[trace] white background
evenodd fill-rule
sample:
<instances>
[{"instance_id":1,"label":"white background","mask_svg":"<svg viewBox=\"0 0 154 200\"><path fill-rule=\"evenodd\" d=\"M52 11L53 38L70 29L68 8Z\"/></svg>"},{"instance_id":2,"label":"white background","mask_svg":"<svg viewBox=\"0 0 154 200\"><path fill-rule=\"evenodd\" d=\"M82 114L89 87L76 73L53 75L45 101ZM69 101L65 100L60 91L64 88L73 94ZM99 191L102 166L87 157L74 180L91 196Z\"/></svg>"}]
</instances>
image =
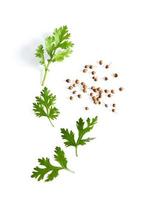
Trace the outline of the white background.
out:
<instances>
[{"instance_id":1,"label":"white background","mask_svg":"<svg viewBox=\"0 0 154 200\"><path fill-rule=\"evenodd\" d=\"M153 87L154 83L154 8L152 0L116 0L75 1L69 0L46 0L42 1L28 0L0 0L0 101L1 105L0 114L0 189L0 199L7 200L13 199L20 200L35 199L39 200L46 199L59 199L76 200L80 199L127 200L154 200L154 129L153 125L154 103ZM113 63L113 70L119 72L121 84L125 87L125 92L121 95L117 95L118 111L114 114L104 109L93 109L88 112L84 111L79 101L72 103L67 99L66 85L64 83L65 78L76 78L80 73L82 65L89 63L93 64L100 58ZM67 24L72 35L72 39L75 45L73 55L64 62L53 65L48 78L47 85L57 96L57 107L61 110L61 115L55 122L56 128L51 128L47 120L37 118L32 111L32 103L41 90L40 83L41 69L34 56L35 49L54 28ZM75 129L75 122L80 116L84 118L98 114L99 123L91 133L97 139L84 147L79 148L79 158L75 158L73 149L65 148L60 137L59 128L63 127ZM69 166L76 173L62 172L53 182L43 183L30 178L32 170L37 164L37 158L44 156L52 159L54 149L57 144L64 148L68 158Z\"/></svg>"}]
</instances>

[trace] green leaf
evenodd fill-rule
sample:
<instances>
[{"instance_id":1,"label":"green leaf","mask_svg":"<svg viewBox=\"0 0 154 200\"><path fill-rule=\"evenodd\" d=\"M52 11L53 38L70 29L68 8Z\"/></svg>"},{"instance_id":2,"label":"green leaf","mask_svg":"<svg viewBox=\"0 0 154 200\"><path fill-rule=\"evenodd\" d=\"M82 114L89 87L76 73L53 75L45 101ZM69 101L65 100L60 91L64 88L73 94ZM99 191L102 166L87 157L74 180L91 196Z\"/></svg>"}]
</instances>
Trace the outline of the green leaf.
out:
<instances>
[{"instance_id":1,"label":"green leaf","mask_svg":"<svg viewBox=\"0 0 154 200\"><path fill-rule=\"evenodd\" d=\"M44 51L43 45L39 45L37 49L36 50L35 56L40 59L39 60L39 61L42 65L45 64Z\"/></svg>"},{"instance_id":2,"label":"green leaf","mask_svg":"<svg viewBox=\"0 0 154 200\"><path fill-rule=\"evenodd\" d=\"M48 73L50 64L56 62L60 62L71 55L73 46L74 45L71 41L70 39L71 35L68 30L68 28L66 25L55 29L52 34L46 37L45 40L45 46L43 49L43 45L39 45L39 46L36 51L36 57L38 57L40 62L44 67L44 74L41 84L43 87ZM46 56L47 54L47 58L45 59L44 53ZM45 50L47 52L44 52L44 48Z\"/></svg>"},{"instance_id":3,"label":"green leaf","mask_svg":"<svg viewBox=\"0 0 154 200\"><path fill-rule=\"evenodd\" d=\"M66 26L61 26L63 27L56 28L51 36L49 36L45 39L45 43L46 49L47 52L50 57L50 60L53 62L59 62L64 60L64 58L70 56L70 55L72 52L73 43L69 40L70 38L70 33L68 31L68 27Z\"/></svg>"},{"instance_id":4,"label":"green leaf","mask_svg":"<svg viewBox=\"0 0 154 200\"><path fill-rule=\"evenodd\" d=\"M59 164L60 164L62 168L67 168L67 160L65 156L64 152L60 147L56 147L55 152L55 153L54 157L57 162L59 162Z\"/></svg>"},{"instance_id":5,"label":"green leaf","mask_svg":"<svg viewBox=\"0 0 154 200\"><path fill-rule=\"evenodd\" d=\"M64 143L66 147L71 146L76 146L75 138L74 137L74 133L73 132L68 130L69 129L62 129L64 128L61 129L62 137L65 141Z\"/></svg>"},{"instance_id":6,"label":"green leaf","mask_svg":"<svg viewBox=\"0 0 154 200\"><path fill-rule=\"evenodd\" d=\"M97 115L96 117L91 119L89 118L87 118L86 123L86 127L85 124L82 118L79 119L76 123L77 128L78 130L79 138L82 138L84 134L85 135L88 131L89 133L93 128L96 123L97 123L97 118L98 120Z\"/></svg>"},{"instance_id":7,"label":"green leaf","mask_svg":"<svg viewBox=\"0 0 154 200\"><path fill-rule=\"evenodd\" d=\"M53 120L57 119L58 116L60 112L59 111L55 106L56 96L51 93L47 88L46 86L41 92L40 96L38 96L36 97L36 101L37 102L33 103L33 111L35 112L36 116L41 117L47 117L50 122Z\"/></svg>"},{"instance_id":8,"label":"green leaf","mask_svg":"<svg viewBox=\"0 0 154 200\"><path fill-rule=\"evenodd\" d=\"M35 167L33 172L32 173L31 177L34 178L35 178L39 181L44 179L45 181L52 180L57 176L58 176L58 174L59 168L56 167L51 164L49 158L40 158L42 159L38 159L39 164L44 167L41 167L43 168L36 166L38 167ZM49 175L49 171L50 172L52 172L52 176L51 173ZM55 173L56 172L58 173Z\"/></svg>"},{"instance_id":9,"label":"green leaf","mask_svg":"<svg viewBox=\"0 0 154 200\"><path fill-rule=\"evenodd\" d=\"M69 57L72 52L72 50L68 48L62 51L59 51L56 53L55 54L53 57L53 62L60 62L64 60L66 58L64 57Z\"/></svg>"},{"instance_id":10,"label":"green leaf","mask_svg":"<svg viewBox=\"0 0 154 200\"><path fill-rule=\"evenodd\" d=\"M77 149L79 145L84 145L91 141L92 140L96 138L89 138L91 137L85 138L84 137L85 135L92 130L97 122L97 115L96 117L91 119L89 118L87 118L86 122L81 118L76 122L76 126L78 131L78 136L76 142L75 139L75 135L71 129L70 131L67 129L62 128L61 130L61 134L62 132L61 137L63 138L65 146L67 147L71 146L75 147L76 153L77 156Z\"/></svg>"},{"instance_id":11,"label":"green leaf","mask_svg":"<svg viewBox=\"0 0 154 200\"><path fill-rule=\"evenodd\" d=\"M44 158L38 159L39 164L40 166L35 167L32 173L31 177L34 178L39 181L42 180L47 181L45 182L51 181L59 175L59 171L62 170L68 170L67 165L67 160L64 152L60 147L56 147L55 150L55 156L54 154L55 161L56 161L61 165L59 166L52 165L49 159L50 158Z\"/></svg>"}]
</instances>

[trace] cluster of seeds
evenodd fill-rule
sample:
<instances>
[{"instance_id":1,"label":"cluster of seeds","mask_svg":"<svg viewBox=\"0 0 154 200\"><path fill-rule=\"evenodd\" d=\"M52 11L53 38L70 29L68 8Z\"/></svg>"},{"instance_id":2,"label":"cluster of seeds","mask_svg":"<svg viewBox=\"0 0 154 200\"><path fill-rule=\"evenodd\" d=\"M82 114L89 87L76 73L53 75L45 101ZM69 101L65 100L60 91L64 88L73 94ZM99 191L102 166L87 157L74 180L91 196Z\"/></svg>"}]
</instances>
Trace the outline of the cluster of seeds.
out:
<instances>
[{"instance_id":1,"label":"cluster of seeds","mask_svg":"<svg viewBox=\"0 0 154 200\"><path fill-rule=\"evenodd\" d=\"M78 99L82 98L83 94L86 93L91 98L92 102L96 105L102 105L107 108L109 108L109 104L107 103L109 98L111 99L118 91L123 91L123 87L119 87L118 89L113 88L109 89L104 87L102 82L100 86L95 86L94 84L90 86L84 82L77 79L75 81L69 80L71 79L66 79L66 82L69 83L68 89L71 91L71 95L70 95L69 99L72 100L77 97ZM83 73L87 73L90 74L92 81L93 82L102 81L109 81L112 79L107 76L102 77L98 77L97 74L97 66L91 65L85 65L82 71ZM111 66L108 64L103 64L103 62L101 59L98 63L98 65L106 70L110 68ZM116 104L113 102L110 107L111 107L111 111L114 112L116 111ZM113 79L117 79L119 77L118 73L112 73L111 76ZM89 106L85 106L85 110L89 110ZM76 88L80 89L80 92L77 92Z\"/></svg>"}]
</instances>

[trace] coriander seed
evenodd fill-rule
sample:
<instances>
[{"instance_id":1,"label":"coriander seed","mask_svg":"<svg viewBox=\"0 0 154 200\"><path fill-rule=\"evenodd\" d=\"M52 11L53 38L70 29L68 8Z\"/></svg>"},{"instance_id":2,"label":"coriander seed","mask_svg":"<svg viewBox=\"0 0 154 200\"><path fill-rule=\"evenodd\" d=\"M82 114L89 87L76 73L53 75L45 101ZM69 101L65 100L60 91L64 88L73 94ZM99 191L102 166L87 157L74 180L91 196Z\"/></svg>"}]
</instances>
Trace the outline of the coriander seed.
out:
<instances>
[{"instance_id":1,"label":"coriander seed","mask_svg":"<svg viewBox=\"0 0 154 200\"><path fill-rule=\"evenodd\" d=\"M66 79L66 82L69 83L70 83L70 79Z\"/></svg>"}]
</instances>

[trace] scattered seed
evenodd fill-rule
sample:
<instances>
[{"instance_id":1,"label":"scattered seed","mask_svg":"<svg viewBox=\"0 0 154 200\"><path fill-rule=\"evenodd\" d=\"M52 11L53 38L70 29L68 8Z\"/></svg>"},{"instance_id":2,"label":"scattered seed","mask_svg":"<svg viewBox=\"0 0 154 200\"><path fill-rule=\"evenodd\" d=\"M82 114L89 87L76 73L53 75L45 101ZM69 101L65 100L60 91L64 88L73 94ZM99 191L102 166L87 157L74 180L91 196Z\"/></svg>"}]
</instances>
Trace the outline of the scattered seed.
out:
<instances>
[{"instance_id":1,"label":"scattered seed","mask_svg":"<svg viewBox=\"0 0 154 200\"><path fill-rule=\"evenodd\" d=\"M87 69L83 69L83 73L86 73L87 71Z\"/></svg>"},{"instance_id":2,"label":"scattered seed","mask_svg":"<svg viewBox=\"0 0 154 200\"><path fill-rule=\"evenodd\" d=\"M83 82L81 82L81 85L85 85L85 83Z\"/></svg>"},{"instance_id":3,"label":"scattered seed","mask_svg":"<svg viewBox=\"0 0 154 200\"><path fill-rule=\"evenodd\" d=\"M94 81L97 81L99 79L95 78Z\"/></svg>"},{"instance_id":4,"label":"scattered seed","mask_svg":"<svg viewBox=\"0 0 154 200\"><path fill-rule=\"evenodd\" d=\"M93 93L90 93L90 96L93 96Z\"/></svg>"},{"instance_id":5,"label":"scattered seed","mask_svg":"<svg viewBox=\"0 0 154 200\"><path fill-rule=\"evenodd\" d=\"M68 89L71 90L74 88L71 86L69 86Z\"/></svg>"},{"instance_id":6,"label":"scattered seed","mask_svg":"<svg viewBox=\"0 0 154 200\"><path fill-rule=\"evenodd\" d=\"M111 94L108 94L109 99L111 96Z\"/></svg>"},{"instance_id":7,"label":"scattered seed","mask_svg":"<svg viewBox=\"0 0 154 200\"><path fill-rule=\"evenodd\" d=\"M98 103L101 104L100 100Z\"/></svg>"},{"instance_id":8,"label":"scattered seed","mask_svg":"<svg viewBox=\"0 0 154 200\"><path fill-rule=\"evenodd\" d=\"M75 87L77 85L75 83L71 86Z\"/></svg>"},{"instance_id":9,"label":"scattered seed","mask_svg":"<svg viewBox=\"0 0 154 200\"><path fill-rule=\"evenodd\" d=\"M85 65L84 68L88 68L88 65Z\"/></svg>"},{"instance_id":10,"label":"scattered seed","mask_svg":"<svg viewBox=\"0 0 154 200\"><path fill-rule=\"evenodd\" d=\"M88 67L91 69L94 67L91 65Z\"/></svg>"},{"instance_id":11,"label":"scattered seed","mask_svg":"<svg viewBox=\"0 0 154 200\"><path fill-rule=\"evenodd\" d=\"M69 83L70 83L70 79L66 79L66 82Z\"/></svg>"},{"instance_id":12,"label":"scattered seed","mask_svg":"<svg viewBox=\"0 0 154 200\"><path fill-rule=\"evenodd\" d=\"M73 98L74 97L70 96L70 100L73 100Z\"/></svg>"},{"instance_id":13,"label":"scattered seed","mask_svg":"<svg viewBox=\"0 0 154 200\"><path fill-rule=\"evenodd\" d=\"M108 69L109 67L109 65L106 65L105 68Z\"/></svg>"},{"instance_id":14,"label":"scattered seed","mask_svg":"<svg viewBox=\"0 0 154 200\"><path fill-rule=\"evenodd\" d=\"M112 89L111 92L113 94L116 92Z\"/></svg>"},{"instance_id":15,"label":"scattered seed","mask_svg":"<svg viewBox=\"0 0 154 200\"><path fill-rule=\"evenodd\" d=\"M119 74L115 73L112 75L116 78L119 76L117 75Z\"/></svg>"},{"instance_id":16,"label":"scattered seed","mask_svg":"<svg viewBox=\"0 0 154 200\"><path fill-rule=\"evenodd\" d=\"M108 90L106 89L103 91L106 93L108 93Z\"/></svg>"},{"instance_id":17,"label":"scattered seed","mask_svg":"<svg viewBox=\"0 0 154 200\"><path fill-rule=\"evenodd\" d=\"M112 107L116 107L116 104L112 104Z\"/></svg>"},{"instance_id":18,"label":"scattered seed","mask_svg":"<svg viewBox=\"0 0 154 200\"><path fill-rule=\"evenodd\" d=\"M71 92L74 94L76 94L76 91Z\"/></svg>"},{"instance_id":19,"label":"scattered seed","mask_svg":"<svg viewBox=\"0 0 154 200\"><path fill-rule=\"evenodd\" d=\"M119 91L123 91L124 90L121 86L119 89Z\"/></svg>"},{"instance_id":20,"label":"scattered seed","mask_svg":"<svg viewBox=\"0 0 154 200\"><path fill-rule=\"evenodd\" d=\"M81 98L81 95L80 94L76 95L79 97L77 98Z\"/></svg>"},{"instance_id":21,"label":"scattered seed","mask_svg":"<svg viewBox=\"0 0 154 200\"><path fill-rule=\"evenodd\" d=\"M108 106L108 104L105 104L106 109Z\"/></svg>"},{"instance_id":22,"label":"scattered seed","mask_svg":"<svg viewBox=\"0 0 154 200\"><path fill-rule=\"evenodd\" d=\"M107 81L108 79L108 77L104 77L104 80Z\"/></svg>"},{"instance_id":23,"label":"scattered seed","mask_svg":"<svg viewBox=\"0 0 154 200\"><path fill-rule=\"evenodd\" d=\"M80 82L77 78L75 82L77 84L79 84Z\"/></svg>"},{"instance_id":24,"label":"scattered seed","mask_svg":"<svg viewBox=\"0 0 154 200\"><path fill-rule=\"evenodd\" d=\"M89 110L89 108L87 107L85 107L85 110Z\"/></svg>"},{"instance_id":25,"label":"scattered seed","mask_svg":"<svg viewBox=\"0 0 154 200\"><path fill-rule=\"evenodd\" d=\"M91 72L93 76L95 74L97 73L94 71Z\"/></svg>"},{"instance_id":26,"label":"scattered seed","mask_svg":"<svg viewBox=\"0 0 154 200\"><path fill-rule=\"evenodd\" d=\"M115 112L115 109L112 109L112 112Z\"/></svg>"},{"instance_id":27,"label":"scattered seed","mask_svg":"<svg viewBox=\"0 0 154 200\"><path fill-rule=\"evenodd\" d=\"M103 63L102 59L101 61L100 59L99 64L102 65Z\"/></svg>"}]
</instances>

